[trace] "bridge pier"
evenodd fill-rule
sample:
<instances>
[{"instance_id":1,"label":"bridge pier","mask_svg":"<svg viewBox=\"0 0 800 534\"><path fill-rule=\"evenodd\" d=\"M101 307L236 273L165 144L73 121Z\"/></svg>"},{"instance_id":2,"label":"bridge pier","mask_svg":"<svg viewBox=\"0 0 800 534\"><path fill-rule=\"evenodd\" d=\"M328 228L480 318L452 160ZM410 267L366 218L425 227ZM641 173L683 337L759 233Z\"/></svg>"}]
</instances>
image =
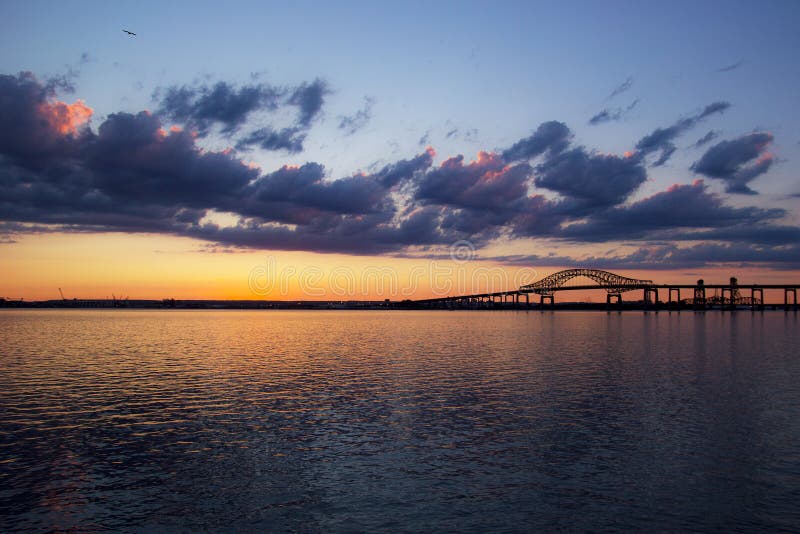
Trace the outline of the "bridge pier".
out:
<instances>
[{"instance_id":1,"label":"bridge pier","mask_svg":"<svg viewBox=\"0 0 800 534\"><path fill-rule=\"evenodd\" d=\"M751 310L758 309L764 311L764 303L763 288L757 288L753 287L755 288L751 288ZM759 296L758 304L756 304L756 294L760 295Z\"/></svg>"},{"instance_id":2,"label":"bridge pier","mask_svg":"<svg viewBox=\"0 0 800 534\"><path fill-rule=\"evenodd\" d=\"M551 308L554 308L554 296L552 295L548 295L542 294L540 297L540 309L544 309L545 301L548 300Z\"/></svg>"},{"instance_id":3,"label":"bridge pier","mask_svg":"<svg viewBox=\"0 0 800 534\"><path fill-rule=\"evenodd\" d=\"M734 288L727 288L723 287L721 290L721 295L722 301L721 306L721 310L735 310L734 292ZM726 292L729 296L728 303L726 303Z\"/></svg>"},{"instance_id":4,"label":"bridge pier","mask_svg":"<svg viewBox=\"0 0 800 534\"><path fill-rule=\"evenodd\" d=\"M525 293L525 299L526 309L529 308L530 308L529 295L529 293Z\"/></svg>"},{"instance_id":5,"label":"bridge pier","mask_svg":"<svg viewBox=\"0 0 800 534\"><path fill-rule=\"evenodd\" d=\"M651 301L650 300L651 295L655 296L652 302L655 310L657 310L658 306L658 288L653 288L648 287L644 289L644 308L647 309Z\"/></svg>"},{"instance_id":6,"label":"bridge pier","mask_svg":"<svg viewBox=\"0 0 800 534\"><path fill-rule=\"evenodd\" d=\"M730 281L730 286L726 288L725 287L721 288L722 304L722 309L725 310L726 309L725 300L725 296L726 290L729 294L729 304L726 308L732 311L736 310L736 296L738 292L737 283L737 278L731 276Z\"/></svg>"},{"instance_id":7,"label":"bridge pier","mask_svg":"<svg viewBox=\"0 0 800 534\"><path fill-rule=\"evenodd\" d=\"M622 302L621 293L608 293L607 296L606 308L608 311L611 307L612 301L615 297L616 300L617 308L620 309L622 308Z\"/></svg>"},{"instance_id":8,"label":"bridge pier","mask_svg":"<svg viewBox=\"0 0 800 534\"><path fill-rule=\"evenodd\" d=\"M789 297L790 292L793 297L793 301L791 306L796 310L798 307L796 289L794 288L784 288L784 307L786 311L790 310Z\"/></svg>"},{"instance_id":9,"label":"bridge pier","mask_svg":"<svg viewBox=\"0 0 800 534\"><path fill-rule=\"evenodd\" d=\"M693 306L695 310L705 311L706 307L706 294L704 284L704 280L700 279L694 289Z\"/></svg>"},{"instance_id":10,"label":"bridge pier","mask_svg":"<svg viewBox=\"0 0 800 534\"><path fill-rule=\"evenodd\" d=\"M668 307L672 309L673 306L680 310L680 288L668 288ZM676 292L677 297L675 301L673 301L673 291Z\"/></svg>"},{"instance_id":11,"label":"bridge pier","mask_svg":"<svg viewBox=\"0 0 800 534\"><path fill-rule=\"evenodd\" d=\"M736 289L732 287L724 287L721 289L722 295L722 310L728 310L732 311L736 310ZM729 294L728 295L728 302L725 301L725 293Z\"/></svg>"}]
</instances>

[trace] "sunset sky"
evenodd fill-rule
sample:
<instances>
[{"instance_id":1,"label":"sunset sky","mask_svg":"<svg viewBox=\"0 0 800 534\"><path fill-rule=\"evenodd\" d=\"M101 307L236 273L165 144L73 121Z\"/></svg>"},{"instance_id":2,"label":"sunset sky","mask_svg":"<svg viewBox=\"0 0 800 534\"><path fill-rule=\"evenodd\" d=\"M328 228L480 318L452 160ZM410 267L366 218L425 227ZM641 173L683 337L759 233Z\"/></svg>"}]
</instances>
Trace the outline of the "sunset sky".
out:
<instances>
[{"instance_id":1,"label":"sunset sky","mask_svg":"<svg viewBox=\"0 0 800 534\"><path fill-rule=\"evenodd\" d=\"M0 296L30 300L78 297L285 299L405 298L511 288L566 267L594 267L661 282L722 281L737 275L742 283L800 280L800 60L800 2L766 2L651 2L472 2L214 3L192 2L4 2L0 29Z\"/></svg>"}]
</instances>

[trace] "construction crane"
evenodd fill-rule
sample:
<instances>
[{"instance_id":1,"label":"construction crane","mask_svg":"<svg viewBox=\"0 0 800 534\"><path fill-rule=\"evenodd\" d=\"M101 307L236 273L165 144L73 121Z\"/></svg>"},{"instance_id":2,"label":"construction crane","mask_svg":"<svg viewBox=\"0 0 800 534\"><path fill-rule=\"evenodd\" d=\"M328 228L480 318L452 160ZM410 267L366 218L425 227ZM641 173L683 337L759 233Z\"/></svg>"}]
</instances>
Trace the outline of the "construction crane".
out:
<instances>
[{"instance_id":1,"label":"construction crane","mask_svg":"<svg viewBox=\"0 0 800 534\"><path fill-rule=\"evenodd\" d=\"M61 297L63 302L67 300L64 296L62 289L59 287L58 289Z\"/></svg>"}]
</instances>

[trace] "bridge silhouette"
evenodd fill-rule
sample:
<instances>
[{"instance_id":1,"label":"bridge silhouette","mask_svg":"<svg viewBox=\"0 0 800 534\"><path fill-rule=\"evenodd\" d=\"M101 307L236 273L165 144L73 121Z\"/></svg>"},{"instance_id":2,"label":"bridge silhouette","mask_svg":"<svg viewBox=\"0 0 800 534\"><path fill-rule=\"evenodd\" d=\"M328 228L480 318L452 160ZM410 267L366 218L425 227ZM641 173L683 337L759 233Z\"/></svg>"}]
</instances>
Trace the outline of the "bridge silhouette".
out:
<instances>
[{"instance_id":1,"label":"bridge silhouette","mask_svg":"<svg viewBox=\"0 0 800 534\"><path fill-rule=\"evenodd\" d=\"M734 309L742 305L748 306L752 309L764 309L764 289L784 290L784 309L798 309L797 294L800 284L741 284L732 276L727 284L706 284L702 279L693 284L658 284L652 281L631 278L607 271L582 268L559 271L537 281L512 290L417 300L409 303L423 308L486 307L499 307L530 308L534 306L540 309L555 308L555 293L563 291L602 289L606 291L606 308L622 308L623 303L622 294L629 291L643 290L642 304L645 309L658 309L665 306L669 309L691 308L697 310L703 310L711 308ZM668 298L666 304L659 301L659 290L666 290ZM588 279L592 284L567 284L577 278ZM689 290L691 298L681 300L681 290ZM539 304L530 304L531 294L539 296ZM707 290L714 290L722 295L707 296ZM742 294L749 290L749 297ZM520 302L524 296L525 303Z\"/></svg>"}]
</instances>

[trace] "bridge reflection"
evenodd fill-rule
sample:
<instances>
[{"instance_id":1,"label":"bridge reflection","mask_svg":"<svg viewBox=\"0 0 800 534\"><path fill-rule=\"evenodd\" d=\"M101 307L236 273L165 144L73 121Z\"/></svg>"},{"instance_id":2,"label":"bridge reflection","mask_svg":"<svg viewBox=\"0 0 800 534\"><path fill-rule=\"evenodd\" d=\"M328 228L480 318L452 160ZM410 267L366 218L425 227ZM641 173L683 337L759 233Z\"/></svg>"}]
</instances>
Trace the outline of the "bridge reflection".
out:
<instances>
[{"instance_id":1,"label":"bridge reflection","mask_svg":"<svg viewBox=\"0 0 800 534\"><path fill-rule=\"evenodd\" d=\"M765 308L764 290L783 290L784 300L783 309L798 309L797 294L800 284L739 284L736 278L731 277L727 284L706 284L702 279L693 284L658 284L650 280L639 280L606 271L593 269L569 269L554 273L536 282L512 290L418 300L408 303L416 307L431 308L526 308L551 309L555 307L555 296L556 292L602 289L606 291L606 308L623 309L623 293L636 290L643 290L641 304L644 309L692 309L702 311L708 309L735 309L744 306L754 310ZM566 285L575 278L585 278L594 283L588 284ZM659 290L667 290L667 301L662 303L659 299ZM692 297L681 300L681 290L688 290ZM531 302L530 295L539 295L539 303ZM709 289L719 294L708 296Z\"/></svg>"}]
</instances>

